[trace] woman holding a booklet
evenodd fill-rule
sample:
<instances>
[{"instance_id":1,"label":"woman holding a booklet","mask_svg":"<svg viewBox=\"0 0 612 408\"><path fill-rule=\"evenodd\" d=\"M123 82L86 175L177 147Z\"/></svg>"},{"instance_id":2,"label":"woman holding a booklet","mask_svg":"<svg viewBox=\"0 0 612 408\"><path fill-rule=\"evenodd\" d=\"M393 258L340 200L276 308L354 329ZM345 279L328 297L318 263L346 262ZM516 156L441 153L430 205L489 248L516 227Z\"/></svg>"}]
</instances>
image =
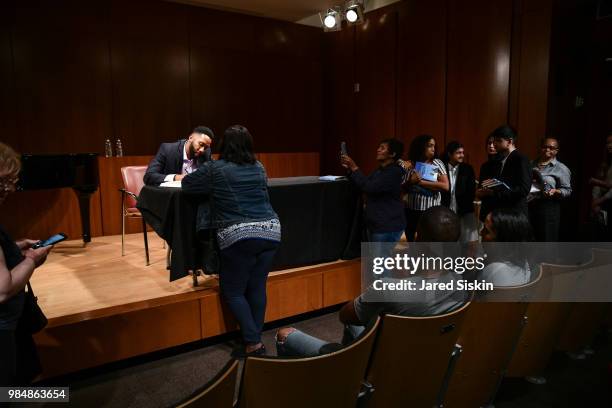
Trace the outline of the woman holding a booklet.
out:
<instances>
[{"instance_id":1,"label":"woman holding a booklet","mask_svg":"<svg viewBox=\"0 0 612 408\"><path fill-rule=\"evenodd\" d=\"M405 231L407 241L414 241L417 224L422 213L431 207L436 206L441 204L441 191L449 191L449 182L446 169L444 163L440 160L436 158L436 143L434 137L430 135L420 135L412 141L409 152L409 158L411 166L410 173L404 187L406 193L404 198L406 221L407 225Z\"/></svg>"}]
</instances>

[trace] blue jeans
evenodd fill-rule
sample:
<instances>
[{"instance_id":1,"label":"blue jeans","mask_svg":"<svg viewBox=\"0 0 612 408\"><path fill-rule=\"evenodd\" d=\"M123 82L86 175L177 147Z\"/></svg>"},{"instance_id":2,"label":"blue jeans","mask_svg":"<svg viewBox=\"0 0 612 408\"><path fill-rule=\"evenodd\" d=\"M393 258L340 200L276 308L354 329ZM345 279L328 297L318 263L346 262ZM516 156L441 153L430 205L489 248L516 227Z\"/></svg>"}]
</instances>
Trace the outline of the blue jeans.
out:
<instances>
[{"instance_id":1,"label":"blue jeans","mask_svg":"<svg viewBox=\"0 0 612 408\"><path fill-rule=\"evenodd\" d=\"M285 357L310 357L317 356L325 352L321 350L334 343L327 342L296 329L295 331L289 334L283 342L276 341L277 355ZM364 326L345 325L343 334L342 345L345 346L354 340L365 330Z\"/></svg>"},{"instance_id":2,"label":"blue jeans","mask_svg":"<svg viewBox=\"0 0 612 408\"><path fill-rule=\"evenodd\" d=\"M377 233L368 231L368 238L371 243L370 246L371 256L381 257L380 256L386 257L390 257L393 253L391 246L392 243L397 243L400 239L404 231L400 230L401 231L389 232L383 232ZM385 270L381 276L382 277L391 277L390 272Z\"/></svg>"},{"instance_id":3,"label":"blue jeans","mask_svg":"<svg viewBox=\"0 0 612 408\"><path fill-rule=\"evenodd\" d=\"M261 332L263 327L266 307L266 282L269 270L279 245L279 242L257 239L248 239L237 242L226 249L221 250L221 268L219 274L221 292L232 313L238 321L243 339L246 344L258 344L261 340Z\"/></svg>"},{"instance_id":4,"label":"blue jeans","mask_svg":"<svg viewBox=\"0 0 612 408\"><path fill-rule=\"evenodd\" d=\"M370 242L378 242L395 243L399 241L404 231L400 230L401 231L387 232L374 232L368 231L368 238Z\"/></svg>"},{"instance_id":5,"label":"blue jeans","mask_svg":"<svg viewBox=\"0 0 612 408\"><path fill-rule=\"evenodd\" d=\"M374 252L369 255L382 256L391 256L392 252L391 244L397 243L400 239L404 231L400 230L401 231L389 232L385 232L377 233L368 231L368 239L370 243L370 250Z\"/></svg>"}]
</instances>

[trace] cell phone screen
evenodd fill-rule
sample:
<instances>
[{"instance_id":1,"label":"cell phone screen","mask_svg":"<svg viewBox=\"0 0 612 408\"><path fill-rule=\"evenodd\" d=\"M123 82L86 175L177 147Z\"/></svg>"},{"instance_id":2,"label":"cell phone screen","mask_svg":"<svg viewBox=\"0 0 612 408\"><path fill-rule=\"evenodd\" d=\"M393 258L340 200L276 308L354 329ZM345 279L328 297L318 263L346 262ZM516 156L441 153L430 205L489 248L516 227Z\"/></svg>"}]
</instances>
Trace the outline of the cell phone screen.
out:
<instances>
[{"instance_id":1,"label":"cell phone screen","mask_svg":"<svg viewBox=\"0 0 612 408\"><path fill-rule=\"evenodd\" d=\"M341 142L341 155L347 155L347 151L346 144L343 140L343 142Z\"/></svg>"},{"instance_id":2,"label":"cell phone screen","mask_svg":"<svg viewBox=\"0 0 612 408\"><path fill-rule=\"evenodd\" d=\"M41 244L41 246L48 246L53 245L66 239L67 238L65 234L57 234L50 237Z\"/></svg>"}]
</instances>

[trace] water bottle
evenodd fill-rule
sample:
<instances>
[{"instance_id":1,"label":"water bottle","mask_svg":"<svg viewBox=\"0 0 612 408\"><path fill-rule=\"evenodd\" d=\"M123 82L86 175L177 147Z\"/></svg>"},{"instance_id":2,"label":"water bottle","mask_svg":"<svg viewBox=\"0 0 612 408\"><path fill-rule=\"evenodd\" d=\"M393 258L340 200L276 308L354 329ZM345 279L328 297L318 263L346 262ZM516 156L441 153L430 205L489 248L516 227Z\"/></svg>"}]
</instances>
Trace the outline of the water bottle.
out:
<instances>
[{"instance_id":1,"label":"water bottle","mask_svg":"<svg viewBox=\"0 0 612 408\"><path fill-rule=\"evenodd\" d=\"M112 145L110 139L106 139L105 144L105 158L112 157Z\"/></svg>"},{"instance_id":2,"label":"water bottle","mask_svg":"<svg viewBox=\"0 0 612 408\"><path fill-rule=\"evenodd\" d=\"M122 144L120 139L117 139L116 142L116 156L118 157L122 157L123 155L123 151Z\"/></svg>"}]
</instances>

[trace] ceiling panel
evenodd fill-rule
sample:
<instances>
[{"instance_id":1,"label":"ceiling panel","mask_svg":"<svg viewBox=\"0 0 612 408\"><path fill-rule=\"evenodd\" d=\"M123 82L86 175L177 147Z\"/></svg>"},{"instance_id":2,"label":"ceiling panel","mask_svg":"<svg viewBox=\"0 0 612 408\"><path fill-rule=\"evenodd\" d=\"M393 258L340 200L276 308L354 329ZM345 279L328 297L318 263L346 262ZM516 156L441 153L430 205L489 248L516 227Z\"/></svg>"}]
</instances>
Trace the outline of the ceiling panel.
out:
<instances>
[{"instance_id":1,"label":"ceiling panel","mask_svg":"<svg viewBox=\"0 0 612 408\"><path fill-rule=\"evenodd\" d=\"M180 3L207 7L277 19L294 22L310 16L324 10L334 5L343 4L346 0L168 0Z\"/></svg>"}]
</instances>

